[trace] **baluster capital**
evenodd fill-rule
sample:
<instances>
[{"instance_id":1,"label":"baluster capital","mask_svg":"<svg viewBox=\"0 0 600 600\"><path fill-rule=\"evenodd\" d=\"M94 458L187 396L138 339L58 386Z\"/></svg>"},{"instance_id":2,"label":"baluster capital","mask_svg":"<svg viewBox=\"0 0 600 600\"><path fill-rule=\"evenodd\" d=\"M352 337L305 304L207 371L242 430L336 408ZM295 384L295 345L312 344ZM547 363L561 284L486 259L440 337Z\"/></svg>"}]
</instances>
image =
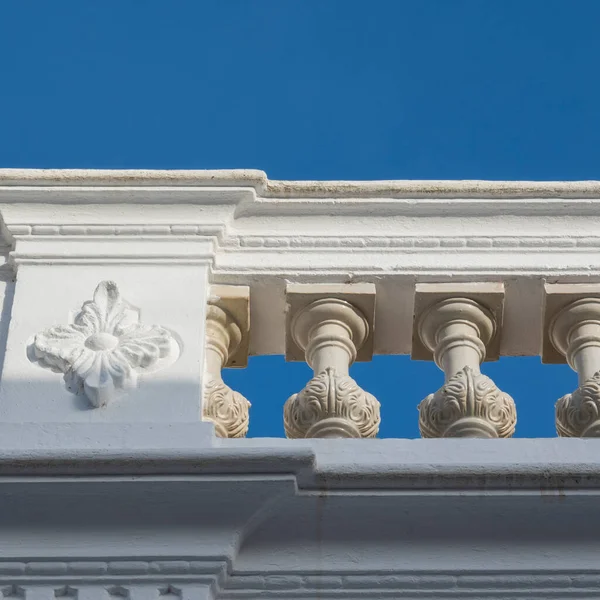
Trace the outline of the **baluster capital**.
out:
<instances>
[{"instance_id":1,"label":"baluster capital","mask_svg":"<svg viewBox=\"0 0 600 600\"><path fill-rule=\"evenodd\" d=\"M419 405L419 425L423 437L484 437L491 438L512 436L516 425L516 413L513 399L507 394L501 391L489 377L474 371L470 366L466 366L455 374L436 392L426 397Z\"/></svg>"}]
</instances>

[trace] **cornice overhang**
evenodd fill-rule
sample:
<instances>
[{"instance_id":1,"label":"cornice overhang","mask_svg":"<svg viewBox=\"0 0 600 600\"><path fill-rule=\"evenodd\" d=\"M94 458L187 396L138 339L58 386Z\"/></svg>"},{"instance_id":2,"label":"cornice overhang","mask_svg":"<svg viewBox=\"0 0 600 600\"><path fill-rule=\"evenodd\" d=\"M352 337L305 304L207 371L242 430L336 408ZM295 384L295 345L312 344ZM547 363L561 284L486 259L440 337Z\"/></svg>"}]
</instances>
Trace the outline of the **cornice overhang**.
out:
<instances>
[{"instance_id":1,"label":"cornice overhang","mask_svg":"<svg viewBox=\"0 0 600 600\"><path fill-rule=\"evenodd\" d=\"M491 252L567 252L600 247L600 238L593 229L574 226L567 230L557 221L575 221L600 215L600 182L410 181L269 181L263 171L250 170L180 171L0 169L0 209L4 242L10 245L22 238L66 239L145 238L157 239L201 237L212 240L226 253L215 266L215 271L253 271L252 263L259 262L263 269L282 270L276 261L266 261L248 256L258 251L268 255L316 251L337 253L357 250L359 256L373 251L385 253L402 251L411 254ZM356 271L369 272L372 263L357 260ZM290 256L284 262L290 270L299 263ZM344 269L343 263L333 260L332 269ZM412 268L428 272L425 264ZM509 268L526 272L511 262ZM498 269L504 268L502 261L495 260ZM336 228L326 217L336 218Z\"/></svg>"},{"instance_id":2,"label":"cornice overhang","mask_svg":"<svg viewBox=\"0 0 600 600\"><path fill-rule=\"evenodd\" d=\"M48 203L62 203L94 197L101 203L115 202L129 195L129 200L151 203L183 198L193 203L193 193L209 188L213 202L228 201L228 190L244 188L253 190L256 197L264 199L255 210L245 206L241 214L260 214L270 212L270 207L279 200L284 201L288 209L307 207L306 214L312 214L315 207L328 205L333 201L338 208L363 205L365 212L377 206L387 206L388 210L423 211L435 208L440 200L455 200L455 205L462 210L477 207L493 211L499 200L501 207L518 206L523 210L553 211L578 206L582 208L600 201L600 181L494 181L472 180L393 180L371 181L301 181L269 180L264 171L243 169L223 170L111 170L79 169L0 169L0 197L21 202L34 202L41 198ZM565 201L557 205L543 201L548 199ZM196 197L197 203L204 203L206 198ZM173 195L170 200L163 195L168 192ZM294 200L301 201L297 207Z\"/></svg>"},{"instance_id":3,"label":"cornice overhang","mask_svg":"<svg viewBox=\"0 0 600 600\"><path fill-rule=\"evenodd\" d=\"M600 491L597 441L576 439L514 440L215 440L208 446L187 449L135 447L136 432L129 427L127 437L132 447L94 452L77 442L90 433L82 425L55 433L71 448L27 450L25 426L13 426L12 435L19 439L22 447L10 450L6 441L0 451L0 512L13 528L40 532L82 527L86 536L70 538L67 550L58 543L34 555L42 559L0 563L0 580L46 584L120 582L138 585L160 581L214 584L217 597L235 596L243 588L246 598L265 590L308 598L337 577L337 597L354 597L357 589L372 593L383 586L391 594L431 588L429 597L444 597L465 578L461 589L484 590L489 598L503 597L494 585L532 592L560 586L565 597L576 597L583 588L571 579L585 572L594 579L586 582L595 593L600 587L600 575L595 560L600 522L596 508ZM108 564L101 550L105 539L120 541ZM28 538L19 545L24 556L33 556L32 543ZM103 572L96 579L90 560ZM535 562L533 556L543 555L543 563ZM142 526L149 536L138 535Z\"/></svg>"},{"instance_id":4,"label":"cornice overhang","mask_svg":"<svg viewBox=\"0 0 600 600\"><path fill-rule=\"evenodd\" d=\"M204 423L172 426L169 431L150 436L148 426L141 423L105 426L77 423L52 424L49 438L34 424L0 424L0 478L52 476L74 477L171 476L194 479L213 476L294 479L298 493L360 494L363 489L376 493L423 494L458 491L468 493L538 494L542 490L560 495L564 493L600 495L600 476L597 440L572 438L490 440L468 439L342 439L338 440L316 439L297 440L252 438L248 439L222 439L213 437L210 427ZM99 454L85 445L91 437L103 434L103 430L114 437ZM127 440L112 448L116 439ZM174 438L178 440L178 446L171 445Z\"/></svg>"},{"instance_id":5,"label":"cornice overhang","mask_svg":"<svg viewBox=\"0 0 600 600\"><path fill-rule=\"evenodd\" d=\"M391 324L376 331L375 354L410 353L401 333L411 327L414 281L504 281L508 295L502 354L538 354L537 341L524 334L523 315L529 320L542 301L543 281L600 282L600 265L595 257L600 247L600 182L405 181L327 182L269 181L262 170L183 171L45 170L0 169L0 229L13 270L21 264L97 265L102 264L208 264L213 283L250 285L254 330L251 354L283 353L284 290L286 281L375 282L378 290L377 322Z\"/></svg>"}]
</instances>

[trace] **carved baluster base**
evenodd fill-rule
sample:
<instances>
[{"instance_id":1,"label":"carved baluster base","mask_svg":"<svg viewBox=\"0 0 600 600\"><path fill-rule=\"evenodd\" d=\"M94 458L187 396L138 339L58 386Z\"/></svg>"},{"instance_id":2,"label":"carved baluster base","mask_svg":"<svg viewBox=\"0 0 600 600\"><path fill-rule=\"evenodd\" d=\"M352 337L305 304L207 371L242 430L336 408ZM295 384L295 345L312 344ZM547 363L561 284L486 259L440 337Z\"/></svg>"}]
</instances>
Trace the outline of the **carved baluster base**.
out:
<instances>
[{"instance_id":1,"label":"carved baluster base","mask_svg":"<svg viewBox=\"0 0 600 600\"><path fill-rule=\"evenodd\" d=\"M462 437L485 438L511 437L514 433L516 422L516 409L513 399L507 394L498 389L491 379L482 374L474 372L472 368L467 366L454 375L442 388L426 397L419 405L419 426L422 437Z\"/></svg>"},{"instance_id":2,"label":"carved baluster base","mask_svg":"<svg viewBox=\"0 0 600 600\"><path fill-rule=\"evenodd\" d=\"M238 392L234 391L220 379L210 377L205 385L204 396L203 419L212 422L215 426L215 432L217 436L225 438L238 438L246 436L249 425L249 414L250 402Z\"/></svg>"},{"instance_id":3,"label":"carved baluster base","mask_svg":"<svg viewBox=\"0 0 600 600\"><path fill-rule=\"evenodd\" d=\"M375 397L361 389L349 375L337 375L336 369L329 367L311 379L302 391L290 397L286 402L284 408L284 427L288 438L359 438L376 437L380 422L380 405Z\"/></svg>"},{"instance_id":4,"label":"carved baluster base","mask_svg":"<svg viewBox=\"0 0 600 600\"><path fill-rule=\"evenodd\" d=\"M556 402L556 427L558 435L562 437L600 437L600 370L573 392L562 397Z\"/></svg>"}]
</instances>

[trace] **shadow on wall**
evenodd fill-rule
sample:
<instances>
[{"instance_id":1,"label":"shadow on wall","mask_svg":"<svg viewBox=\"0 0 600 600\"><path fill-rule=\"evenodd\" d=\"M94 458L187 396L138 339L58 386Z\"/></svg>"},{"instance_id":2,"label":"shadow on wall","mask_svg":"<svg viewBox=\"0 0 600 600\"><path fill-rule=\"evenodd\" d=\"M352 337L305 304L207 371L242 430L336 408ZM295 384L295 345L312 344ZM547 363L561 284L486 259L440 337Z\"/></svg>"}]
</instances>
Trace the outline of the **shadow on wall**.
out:
<instances>
[{"instance_id":1,"label":"shadow on wall","mask_svg":"<svg viewBox=\"0 0 600 600\"><path fill-rule=\"evenodd\" d=\"M382 421L378 438L419 438L417 405L424 397L438 389L443 383L443 373L431 362L413 361L407 356L375 356L372 362L356 363L351 368L351 374L362 388L376 396L381 403ZM576 375L567 365L543 365L539 357L502 357L499 361L484 363L482 371L494 380L498 387L513 397L517 407L518 420L515 437L528 438L555 437L554 405L558 398L578 387ZM286 363L283 356L251 357L247 369L225 369L222 373L227 384L244 395L251 403L249 437L283 437L283 405L289 396L301 390L313 374L305 363L295 362Z\"/></svg>"}]
</instances>

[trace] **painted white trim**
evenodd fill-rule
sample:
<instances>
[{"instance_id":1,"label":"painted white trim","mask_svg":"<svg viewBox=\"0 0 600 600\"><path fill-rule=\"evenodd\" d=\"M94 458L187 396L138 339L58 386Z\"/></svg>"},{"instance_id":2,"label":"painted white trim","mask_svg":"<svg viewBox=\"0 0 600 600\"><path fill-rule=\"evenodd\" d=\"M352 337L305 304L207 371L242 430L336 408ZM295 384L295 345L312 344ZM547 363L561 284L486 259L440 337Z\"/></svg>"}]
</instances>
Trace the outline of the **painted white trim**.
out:
<instances>
[{"instance_id":1,"label":"painted white trim","mask_svg":"<svg viewBox=\"0 0 600 600\"><path fill-rule=\"evenodd\" d=\"M414 286L416 282L471 281L504 282L507 292L501 349L503 355L538 355L542 323L540 313L544 282L600 282L600 182L389 181L361 182L303 182L269 181L263 171L243 170L200 171L0 170L0 229L13 269L22 264L110 266L117 265L210 265L213 283L249 285L254 322L250 354L284 353L285 282L375 283L378 291L375 354L410 353Z\"/></svg>"}]
</instances>

